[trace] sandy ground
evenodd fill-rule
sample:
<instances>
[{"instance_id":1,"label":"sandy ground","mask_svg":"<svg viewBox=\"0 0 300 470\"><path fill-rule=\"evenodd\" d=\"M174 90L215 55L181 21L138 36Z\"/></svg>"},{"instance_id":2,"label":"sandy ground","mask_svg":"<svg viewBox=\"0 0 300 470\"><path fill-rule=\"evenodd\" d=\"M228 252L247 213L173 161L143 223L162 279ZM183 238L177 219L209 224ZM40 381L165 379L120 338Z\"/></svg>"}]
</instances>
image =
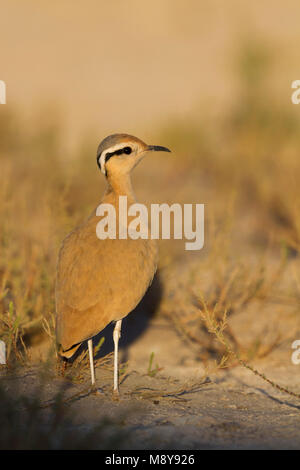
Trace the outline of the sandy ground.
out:
<instances>
[{"instance_id":1,"label":"sandy ground","mask_svg":"<svg viewBox=\"0 0 300 470\"><path fill-rule=\"evenodd\" d=\"M185 272L191 273L193 264L186 261L185 265L179 262L168 269L175 275L173 280L165 273L156 278L151 288L137 309L123 320L120 353L121 372L120 381L120 400L114 401L112 395L113 374L112 356L106 365L100 361L113 351L112 331L114 325L110 325L93 341L96 346L100 336L105 335L105 341L98 354L98 366L96 370L97 393L90 393L90 375L88 367L80 371L81 381L74 381L74 370L69 365L62 376L50 365L49 370L42 367L48 345L44 342L31 348L34 364L25 368L19 367L8 374L6 370L0 371L2 385L10 400L23 396L12 408L18 414L14 421L15 432L20 433L21 426L29 427L33 417L36 421L31 430L33 434L26 447L48 448L143 449L300 449L300 400L276 389L244 367L238 366L217 370L213 368L213 354L208 341L209 334L199 331L198 337L203 343L203 351L200 342L195 344L186 340L169 317L163 314L164 309L176 315L181 311L183 315L193 311L189 299L185 305L181 291L187 291L185 284L193 286L191 279ZM282 304L272 296L268 299L254 301L230 318L230 327L241 345L249 348L255 338L262 338L263 345L271 344L277 334L277 326L282 338L266 356L248 362L255 368L274 382L299 394L299 377L300 365L294 365L291 360L293 340L300 339L299 317L294 305ZM40 404L47 407L40 409L41 417L38 421L34 406L29 405L29 421L24 418L29 402L34 403L37 396ZM41 428L46 430L47 438L46 443L36 443ZM15 448L20 448L24 445L22 436L21 442L13 440L11 445ZM293 267L293 261L286 271L286 278L290 280ZM61 408L54 405L60 393L63 400ZM151 370L155 372L149 375L149 364L152 353L154 354ZM199 285L197 275L193 283ZM206 366L209 378L205 379ZM73 373L73 382L68 376Z\"/></svg>"},{"instance_id":2,"label":"sandy ground","mask_svg":"<svg viewBox=\"0 0 300 470\"><path fill-rule=\"evenodd\" d=\"M100 423L107 420L107 433L111 436L118 435L117 442L112 440L105 444L103 438L90 444L92 448L125 449L300 449L300 401L276 390L244 368L240 367L219 371L203 382L203 364L195 358L190 349L164 319L153 319L142 334L127 347L126 342L126 332L134 319L128 318L124 325L122 357L130 362L125 375L121 377L120 397L119 401L112 400L112 370L97 369L97 381L98 393L88 394L89 374L87 370L82 384L73 384L66 379L53 376L44 385L42 404L49 404L60 390L64 389L64 398L76 397L63 405L71 421L64 424L70 432L75 430L83 435L89 432L97 432ZM299 392L299 367L285 362L286 346L266 360L256 361L255 367L280 384L289 386L291 390ZM39 381L39 366L20 370L1 378L6 390L14 396L18 393L30 397L38 387ZM146 375L151 351L155 351L153 370L157 361L160 369L154 377ZM51 412L48 407L41 412L46 416Z\"/></svg>"}]
</instances>

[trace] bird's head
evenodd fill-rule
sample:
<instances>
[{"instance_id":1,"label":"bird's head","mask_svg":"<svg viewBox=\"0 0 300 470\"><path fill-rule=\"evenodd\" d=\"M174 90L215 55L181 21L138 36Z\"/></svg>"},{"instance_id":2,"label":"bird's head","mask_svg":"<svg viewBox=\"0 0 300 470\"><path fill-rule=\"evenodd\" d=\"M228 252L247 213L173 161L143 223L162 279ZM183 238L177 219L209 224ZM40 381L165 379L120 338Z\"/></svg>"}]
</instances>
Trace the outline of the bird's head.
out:
<instances>
[{"instance_id":1,"label":"bird's head","mask_svg":"<svg viewBox=\"0 0 300 470\"><path fill-rule=\"evenodd\" d=\"M165 147L152 145L148 145L139 139L133 136L125 134L114 134L105 138L99 145L97 153L97 163L102 173L106 176L115 174L124 175L129 173L148 152L155 151L161 151L170 152L170 150Z\"/></svg>"}]
</instances>

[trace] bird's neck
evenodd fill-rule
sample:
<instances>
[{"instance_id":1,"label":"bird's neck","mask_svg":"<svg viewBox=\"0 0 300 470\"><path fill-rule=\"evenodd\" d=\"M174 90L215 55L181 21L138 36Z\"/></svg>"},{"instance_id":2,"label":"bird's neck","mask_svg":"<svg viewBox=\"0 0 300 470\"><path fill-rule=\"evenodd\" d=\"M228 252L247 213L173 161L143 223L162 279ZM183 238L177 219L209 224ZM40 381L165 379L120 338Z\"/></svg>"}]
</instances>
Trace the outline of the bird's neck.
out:
<instances>
[{"instance_id":1,"label":"bird's neck","mask_svg":"<svg viewBox=\"0 0 300 470\"><path fill-rule=\"evenodd\" d=\"M109 194L113 193L117 197L122 196L126 196L131 203L136 201L132 186L130 174L120 175L108 175L107 180L108 185L107 187L106 194Z\"/></svg>"}]
</instances>

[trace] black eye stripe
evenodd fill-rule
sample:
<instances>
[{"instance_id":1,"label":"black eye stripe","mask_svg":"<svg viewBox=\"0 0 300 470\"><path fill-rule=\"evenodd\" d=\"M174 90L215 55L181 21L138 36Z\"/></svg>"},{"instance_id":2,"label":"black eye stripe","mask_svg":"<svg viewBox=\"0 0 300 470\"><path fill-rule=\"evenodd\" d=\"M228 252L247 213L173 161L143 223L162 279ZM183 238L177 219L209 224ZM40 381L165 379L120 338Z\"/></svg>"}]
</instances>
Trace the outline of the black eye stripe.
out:
<instances>
[{"instance_id":1,"label":"black eye stripe","mask_svg":"<svg viewBox=\"0 0 300 470\"><path fill-rule=\"evenodd\" d=\"M128 155L132 153L132 148L128 146L125 147L120 149L113 152L110 152L105 155L105 164L112 156L117 155L127 154ZM97 158L97 163L101 171L101 165L100 161L101 155L100 153Z\"/></svg>"},{"instance_id":2,"label":"black eye stripe","mask_svg":"<svg viewBox=\"0 0 300 470\"><path fill-rule=\"evenodd\" d=\"M115 155L130 154L132 151L131 147L127 147L129 146L125 147L110 153L107 153L105 157L105 162L107 162L111 157Z\"/></svg>"}]
</instances>

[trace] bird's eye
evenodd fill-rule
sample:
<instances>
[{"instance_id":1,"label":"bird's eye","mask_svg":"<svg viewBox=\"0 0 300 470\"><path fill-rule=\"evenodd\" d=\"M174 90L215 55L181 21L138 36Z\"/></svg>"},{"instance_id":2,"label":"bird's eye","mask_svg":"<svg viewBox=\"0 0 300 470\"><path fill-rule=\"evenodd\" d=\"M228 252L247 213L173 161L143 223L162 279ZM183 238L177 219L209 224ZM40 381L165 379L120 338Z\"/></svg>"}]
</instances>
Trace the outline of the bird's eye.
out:
<instances>
[{"instance_id":1,"label":"bird's eye","mask_svg":"<svg viewBox=\"0 0 300 470\"><path fill-rule=\"evenodd\" d=\"M130 154L132 151L133 150L129 147L125 147L123 151L125 154Z\"/></svg>"}]
</instances>

